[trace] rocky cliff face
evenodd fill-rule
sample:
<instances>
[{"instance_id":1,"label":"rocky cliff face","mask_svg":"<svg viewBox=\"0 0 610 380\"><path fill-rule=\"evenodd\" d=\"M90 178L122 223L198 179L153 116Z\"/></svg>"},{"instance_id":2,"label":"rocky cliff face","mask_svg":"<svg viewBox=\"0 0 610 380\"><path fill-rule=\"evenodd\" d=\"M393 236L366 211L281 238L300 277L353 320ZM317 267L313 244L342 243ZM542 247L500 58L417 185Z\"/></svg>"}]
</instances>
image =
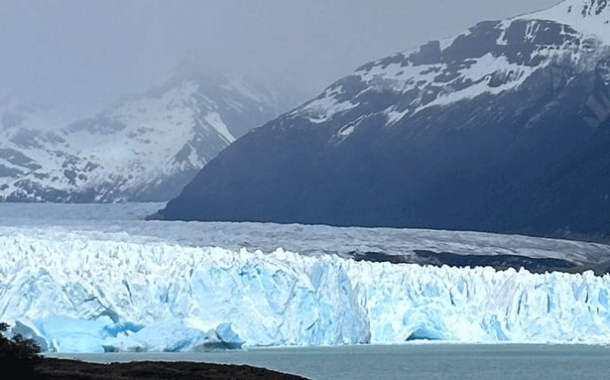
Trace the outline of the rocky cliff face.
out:
<instances>
[{"instance_id":1,"label":"rocky cliff face","mask_svg":"<svg viewBox=\"0 0 610 380\"><path fill-rule=\"evenodd\" d=\"M202 167L238 137L296 105L296 96L287 96L284 92L266 87L240 76L222 76L194 70L180 70L173 79L143 95L125 100L92 118L65 125L57 125L48 120L45 110L6 102L0 108L2 123L0 130L0 200L9 201L95 202L168 200L177 195Z\"/></svg>"},{"instance_id":2,"label":"rocky cliff face","mask_svg":"<svg viewBox=\"0 0 610 380\"><path fill-rule=\"evenodd\" d=\"M241 138L204 168L186 189L160 213L166 219L237 220L315 223L346 225L418 227L543 232L560 228L573 217L565 207L560 207L565 216L562 223L541 223L548 211L560 206L548 203L554 188L563 188L551 178L561 178L570 167L575 174L573 181L580 182L581 152L597 140L600 151L606 151L601 139L609 125L608 63L610 56L610 7L606 1L579 1L571 0L544 11L507 20L482 22L454 38L431 42L415 50L371 62L327 88L320 96ZM599 154L588 154L591 171L587 180L597 184L597 168L605 164ZM565 193L562 200L577 196Z\"/></svg>"}]
</instances>

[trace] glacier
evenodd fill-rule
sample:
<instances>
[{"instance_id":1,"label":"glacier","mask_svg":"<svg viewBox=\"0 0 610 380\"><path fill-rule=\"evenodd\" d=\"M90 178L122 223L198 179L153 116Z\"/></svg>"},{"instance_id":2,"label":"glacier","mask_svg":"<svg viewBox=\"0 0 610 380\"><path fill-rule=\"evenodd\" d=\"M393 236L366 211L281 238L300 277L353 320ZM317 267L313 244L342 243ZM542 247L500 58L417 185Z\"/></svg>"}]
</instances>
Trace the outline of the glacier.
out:
<instances>
[{"instance_id":1,"label":"glacier","mask_svg":"<svg viewBox=\"0 0 610 380\"><path fill-rule=\"evenodd\" d=\"M360 344L401 344L408 341L439 341L470 343L512 342L525 343L589 343L604 344L610 342L609 276L599 277L590 272L579 274L554 273L532 274L524 270L497 271L492 268L454 268L354 261L335 254L304 255L279 248L265 251L250 248L232 249L215 246L187 244L108 230L92 231L78 227L36 226L0 226L0 320L10 322L15 331L35 338L45 350L61 352L146 351L185 351L276 346L306 346Z\"/></svg>"}]
</instances>

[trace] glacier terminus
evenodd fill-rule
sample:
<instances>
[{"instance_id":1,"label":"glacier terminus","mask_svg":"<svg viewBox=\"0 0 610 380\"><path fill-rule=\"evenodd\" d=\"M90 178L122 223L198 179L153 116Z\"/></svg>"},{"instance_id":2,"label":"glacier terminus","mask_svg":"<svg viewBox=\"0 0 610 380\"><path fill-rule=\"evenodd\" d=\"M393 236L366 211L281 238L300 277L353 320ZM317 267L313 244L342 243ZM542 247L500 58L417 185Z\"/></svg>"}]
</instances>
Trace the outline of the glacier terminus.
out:
<instances>
[{"instance_id":1,"label":"glacier terminus","mask_svg":"<svg viewBox=\"0 0 610 380\"><path fill-rule=\"evenodd\" d=\"M597 276L592 272L533 274L523 269L499 271L491 267L455 268L351 260L345 250L370 248L365 245L369 234L378 235L377 248L395 255L417 248L443 247L458 252L494 252L494 244L509 246L516 252L539 255L546 250L578 263L599 256L609 257L602 245L516 236L440 231L350 228L252 223L182 223L179 229L172 229L171 222L147 222L132 220L83 221L79 220L39 221L38 225L24 225L19 219L0 219L0 318L14 325L14 331L35 338L45 350L59 352L150 351L183 351L278 346L307 346L361 344L400 344L410 341L441 341L467 343L513 342L526 343L607 343L610 339L609 275ZM330 239L326 247L335 253L324 252L312 243L334 232L337 240ZM277 240L290 249L272 248L277 231L294 241L293 245ZM118 210L129 208L124 205L103 205ZM73 205L77 208L98 207L102 205ZM32 205L4 205L13 209ZM241 248L228 243L240 240Z\"/></svg>"}]
</instances>

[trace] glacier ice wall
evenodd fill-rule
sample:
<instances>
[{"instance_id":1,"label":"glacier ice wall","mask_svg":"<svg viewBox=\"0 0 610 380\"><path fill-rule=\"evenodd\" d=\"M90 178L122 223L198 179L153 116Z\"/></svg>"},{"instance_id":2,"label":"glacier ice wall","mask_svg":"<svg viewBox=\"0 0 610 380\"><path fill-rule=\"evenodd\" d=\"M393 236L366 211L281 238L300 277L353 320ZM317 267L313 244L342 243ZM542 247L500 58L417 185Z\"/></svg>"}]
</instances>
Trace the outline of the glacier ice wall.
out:
<instances>
[{"instance_id":1,"label":"glacier ice wall","mask_svg":"<svg viewBox=\"0 0 610 380\"><path fill-rule=\"evenodd\" d=\"M497 272L491 268L440 268L403 264L357 262L332 255L309 257L279 249L269 253L245 250L235 251L213 247L189 247L176 244L108 239L101 233L98 238L85 237L77 232L64 232L53 237L32 236L14 229L11 234L0 236L0 320L7 321L37 339L48 349L63 352L97 352L105 350L139 350L170 351L284 345L330 345L368 343L394 344L416 339L468 342L575 342L598 343L610 342L609 276L596 277L590 272L575 274L554 273L541 275L512 270Z\"/></svg>"}]
</instances>

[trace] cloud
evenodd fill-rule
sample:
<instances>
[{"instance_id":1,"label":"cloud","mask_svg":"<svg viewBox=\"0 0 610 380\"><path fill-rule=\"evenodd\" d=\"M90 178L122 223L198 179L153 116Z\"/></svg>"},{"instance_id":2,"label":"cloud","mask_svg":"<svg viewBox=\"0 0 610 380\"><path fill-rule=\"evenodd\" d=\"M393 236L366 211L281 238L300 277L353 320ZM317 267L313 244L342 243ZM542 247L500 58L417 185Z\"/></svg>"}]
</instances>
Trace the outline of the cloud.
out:
<instances>
[{"instance_id":1,"label":"cloud","mask_svg":"<svg viewBox=\"0 0 610 380\"><path fill-rule=\"evenodd\" d=\"M3 49L0 64L0 87L9 87L48 101L74 104L80 107L95 109L112 102L123 94L141 92L162 81L186 55L196 53L212 68L262 72L283 84L296 86L313 95L362 64L394 52L412 48L431 39L437 39L460 31L482 19L497 18L530 11L554 4L557 0L438 0L434 2L394 0L228 0L224 1L210 0L105 0L89 1L7 0L0 3L0 45Z\"/></svg>"}]
</instances>

